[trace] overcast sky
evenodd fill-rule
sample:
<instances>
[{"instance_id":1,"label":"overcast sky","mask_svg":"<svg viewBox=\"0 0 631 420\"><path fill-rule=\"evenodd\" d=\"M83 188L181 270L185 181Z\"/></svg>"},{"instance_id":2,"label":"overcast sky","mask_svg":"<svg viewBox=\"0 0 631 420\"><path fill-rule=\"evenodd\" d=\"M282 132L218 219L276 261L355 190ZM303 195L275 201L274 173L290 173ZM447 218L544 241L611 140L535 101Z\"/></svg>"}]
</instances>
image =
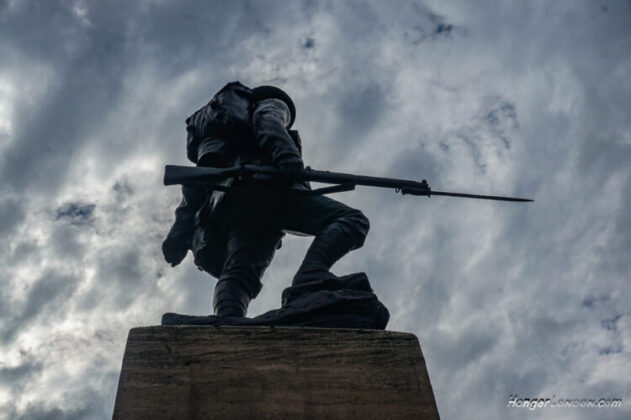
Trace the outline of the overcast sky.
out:
<instances>
[{"instance_id":1,"label":"overcast sky","mask_svg":"<svg viewBox=\"0 0 631 420\"><path fill-rule=\"evenodd\" d=\"M164 164L186 164L184 120L228 81L238 80L249 86L274 83L295 100L306 163L315 168L428 181L434 189L536 198L536 203L519 204L436 197L403 197L391 191L366 188L334 196L368 215L372 228L364 246L333 267L336 274L366 271L377 294L392 313L388 329L415 333L420 341L442 418L612 419L631 418L631 299L629 294L631 237L631 4L627 1L286 1L1 1L0 6L0 397L0 416L12 419L110 419L127 332L132 327L159 324L162 312L209 314L214 280L194 267L191 256L175 269L163 262L159 246L171 225L180 190L161 185ZM263 292L250 306L250 316L278 307L281 297L311 240L289 237L265 275ZM511 393L526 398L623 398L623 408L550 408L533 411L506 407Z\"/></svg>"}]
</instances>

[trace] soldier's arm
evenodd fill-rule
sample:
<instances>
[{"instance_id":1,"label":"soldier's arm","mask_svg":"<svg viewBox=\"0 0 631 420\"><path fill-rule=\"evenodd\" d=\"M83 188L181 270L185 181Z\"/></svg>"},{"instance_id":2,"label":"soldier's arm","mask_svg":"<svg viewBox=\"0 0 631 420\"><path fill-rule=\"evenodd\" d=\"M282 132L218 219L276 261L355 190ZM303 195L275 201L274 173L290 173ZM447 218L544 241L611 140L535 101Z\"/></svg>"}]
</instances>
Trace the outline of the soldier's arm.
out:
<instances>
[{"instance_id":1,"label":"soldier's arm","mask_svg":"<svg viewBox=\"0 0 631 420\"><path fill-rule=\"evenodd\" d=\"M262 149L272 160L276 164L283 166L288 164L301 166L303 165L299 149L287 130L291 117L290 111L287 105L280 99L271 98L258 102L253 113L253 130L259 145Z\"/></svg>"},{"instance_id":2,"label":"soldier's arm","mask_svg":"<svg viewBox=\"0 0 631 420\"><path fill-rule=\"evenodd\" d=\"M205 199L205 194L202 188L184 185L182 187L182 199L175 211L175 221L162 245L162 250L166 261L173 266L177 265L183 260L191 246L191 241L195 225L194 220L195 214L203 204Z\"/></svg>"}]
</instances>

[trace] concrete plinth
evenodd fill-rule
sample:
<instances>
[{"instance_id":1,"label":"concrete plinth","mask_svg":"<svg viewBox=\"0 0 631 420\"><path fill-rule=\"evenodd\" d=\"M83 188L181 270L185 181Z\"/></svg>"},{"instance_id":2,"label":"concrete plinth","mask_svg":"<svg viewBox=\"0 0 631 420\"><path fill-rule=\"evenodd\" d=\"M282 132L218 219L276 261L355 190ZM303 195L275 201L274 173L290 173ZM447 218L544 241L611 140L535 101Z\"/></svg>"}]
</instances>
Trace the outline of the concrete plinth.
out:
<instances>
[{"instance_id":1,"label":"concrete plinth","mask_svg":"<svg viewBox=\"0 0 631 420\"><path fill-rule=\"evenodd\" d=\"M417 338L413 334L373 330L297 328L179 326L142 327L130 330L121 371L113 418L118 419L262 419L267 418L316 419L329 418L394 419L399 418L436 419L438 414L425 364Z\"/></svg>"}]
</instances>

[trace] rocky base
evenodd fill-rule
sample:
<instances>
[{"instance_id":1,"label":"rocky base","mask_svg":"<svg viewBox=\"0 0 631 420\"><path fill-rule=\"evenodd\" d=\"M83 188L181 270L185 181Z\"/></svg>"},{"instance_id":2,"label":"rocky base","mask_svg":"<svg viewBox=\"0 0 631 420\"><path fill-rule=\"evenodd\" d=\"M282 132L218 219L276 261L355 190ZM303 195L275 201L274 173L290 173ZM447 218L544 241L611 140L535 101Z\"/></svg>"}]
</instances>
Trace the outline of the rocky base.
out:
<instances>
[{"instance_id":1,"label":"rocky base","mask_svg":"<svg viewBox=\"0 0 631 420\"><path fill-rule=\"evenodd\" d=\"M162 325L193 325L264 326L297 326L331 328L385 329L389 318L389 312L373 292L365 273L357 273L346 276L327 278L306 283L284 289L281 308L272 310L253 318L239 318L212 316L194 316L171 313L165 313L162 318Z\"/></svg>"}]
</instances>

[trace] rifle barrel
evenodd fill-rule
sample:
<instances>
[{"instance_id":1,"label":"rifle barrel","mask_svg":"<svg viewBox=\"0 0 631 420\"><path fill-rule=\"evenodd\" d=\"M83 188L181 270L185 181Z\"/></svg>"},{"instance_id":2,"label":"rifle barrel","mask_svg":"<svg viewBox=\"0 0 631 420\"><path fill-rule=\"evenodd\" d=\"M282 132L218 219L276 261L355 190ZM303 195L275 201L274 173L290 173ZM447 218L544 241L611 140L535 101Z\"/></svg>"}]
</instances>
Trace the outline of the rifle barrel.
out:
<instances>
[{"instance_id":1,"label":"rifle barrel","mask_svg":"<svg viewBox=\"0 0 631 420\"><path fill-rule=\"evenodd\" d=\"M337 184L349 184L378 187L392 188L396 189L405 187L421 189L426 189L425 185L420 182L411 180L391 178L386 178L352 174L336 172L324 171L308 168L303 171L295 174L296 179L301 181L303 180L326 183ZM276 168L251 165L245 165L245 170L259 173L263 173L271 175L277 175L280 171Z\"/></svg>"}]
</instances>

